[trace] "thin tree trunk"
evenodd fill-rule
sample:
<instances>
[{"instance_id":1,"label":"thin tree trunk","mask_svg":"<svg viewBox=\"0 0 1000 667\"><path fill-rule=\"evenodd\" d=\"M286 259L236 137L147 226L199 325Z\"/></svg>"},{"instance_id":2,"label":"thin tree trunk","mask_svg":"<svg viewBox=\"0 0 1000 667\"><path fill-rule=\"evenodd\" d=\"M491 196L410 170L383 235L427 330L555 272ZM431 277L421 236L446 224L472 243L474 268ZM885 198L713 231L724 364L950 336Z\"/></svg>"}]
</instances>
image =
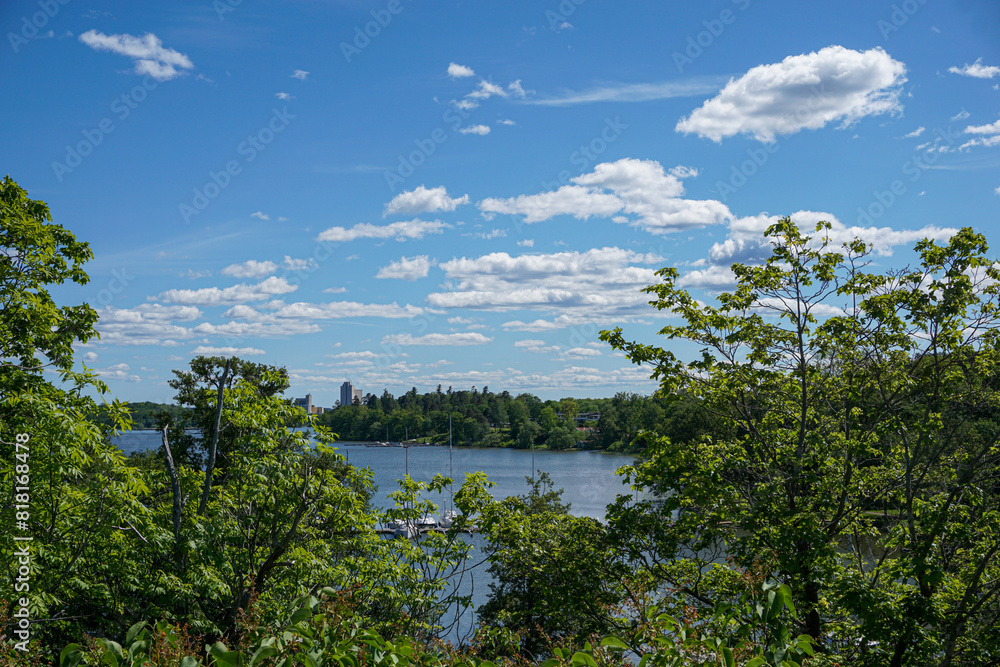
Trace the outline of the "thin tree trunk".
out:
<instances>
[{"instance_id":1,"label":"thin tree trunk","mask_svg":"<svg viewBox=\"0 0 1000 667\"><path fill-rule=\"evenodd\" d=\"M180 566L181 544L180 533L182 513L183 508L180 483L173 458L168 439L168 426L164 426L162 433L162 441L166 456L168 472L170 477L173 500L173 528L175 547L175 557L178 567Z\"/></svg>"},{"instance_id":2,"label":"thin tree trunk","mask_svg":"<svg viewBox=\"0 0 1000 667\"><path fill-rule=\"evenodd\" d=\"M209 453L206 469L205 483L199 505L198 516L204 515L213 481L213 473L216 461L218 443L220 431L225 386L228 379L232 360L229 357L226 361L218 387L217 404Z\"/></svg>"}]
</instances>

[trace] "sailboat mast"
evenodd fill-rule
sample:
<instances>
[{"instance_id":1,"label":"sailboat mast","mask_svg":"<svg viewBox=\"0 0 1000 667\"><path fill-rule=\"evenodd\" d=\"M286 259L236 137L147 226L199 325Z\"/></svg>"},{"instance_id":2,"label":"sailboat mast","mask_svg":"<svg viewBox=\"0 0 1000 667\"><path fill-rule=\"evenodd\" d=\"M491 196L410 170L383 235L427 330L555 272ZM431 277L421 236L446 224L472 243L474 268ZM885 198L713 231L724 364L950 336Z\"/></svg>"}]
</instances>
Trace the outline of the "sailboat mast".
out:
<instances>
[{"instance_id":1,"label":"sailboat mast","mask_svg":"<svg viewBox=\"0 0 1000 667\"><path fill-rule=\"evenodd\" d=\"M451 498L451 509L454 510L454 502L453 481L454 477L453 470L453 461L452 438L452 415L449 413L449 457L450 471L449 478L452 480L450 484Z\"/></svg>"}]
</instances>

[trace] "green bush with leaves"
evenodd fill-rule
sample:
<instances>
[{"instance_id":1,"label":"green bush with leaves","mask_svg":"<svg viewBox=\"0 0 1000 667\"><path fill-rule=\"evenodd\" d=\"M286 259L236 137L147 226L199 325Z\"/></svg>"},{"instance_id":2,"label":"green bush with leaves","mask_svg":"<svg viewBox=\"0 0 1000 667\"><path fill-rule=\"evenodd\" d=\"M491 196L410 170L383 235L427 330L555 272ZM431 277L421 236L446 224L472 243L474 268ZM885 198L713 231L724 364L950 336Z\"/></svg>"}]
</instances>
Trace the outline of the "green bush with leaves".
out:
<instances>
[{"instance_id":1,"label":"green bush with leaves","mask_svg":"<svg viewBox=\"0 0 1000 667\"><path fill-rule=\"evenodd\" d=\"M319 596L307 595L296 598L276 630L258 626L243 629L232 646L220 641L202 645L185 629L163 620L152 625L142 621L129 628L122 644L102 638L67 645L59 654L59 667L87 665L114 667L251 667L265 665L279 667L333 665L348 667L496 667L496 662L438 641L420 642L408 637L388 638L366 626L366 619L356 617L352 600L341 591L328 588L318 591ZM745 599L740 610L721 607L710 618L694 627L654 608L649 610L646 620L625 639L612 635L571 648L554 646L549 659L520 664L538 664L542 667L607 667L634 664L628 656L634 656L641 667L684 667L698 665L717 667L800 667L803 656L813 656L812 641L807 637L790 637L786 621L795 614L787 587L767 587L761 596ZM731 636L727 639L718 638L710 632L725 627Z\"/></svg>"},{"instance_id":2,"label":"green bush with leaves","mask_svg":"<svg viewBox=\"0 0 1000 667\"><path fill-rule=\"evenodd\" d=\"M625 340L619 328L601 335L636 363L651 363L665 393L694 399L720 428L686 441L655 437L643 461L627 470L632 485L657 497L641 501L623 497L610 512L611 522L637 568L644 569L686 603L705 610L738 594L728 579L712 577L710 565L727 555L741 572L761 572L764 580L792 586L798 611L797 631L816 638L823 653L841 652L857 665L990 665L1000 660L1000 484L996 475L1000 461L1000 274L982 236L964 228L942 246L928 239L917 244L918 265L885 273L869 272L873 250L859 240L834 248L828 224L820 223L809 238L787 218L768 229L773 254L760 265L734 264L735 290L718 295L715 305L702 303L680 287L675 268L660 270L663 282L649 287L656 308L673 312L681 321L660 330L667 339L691 342L700 352L685 361L666 348Z\"/></svg>"}]
</instances>

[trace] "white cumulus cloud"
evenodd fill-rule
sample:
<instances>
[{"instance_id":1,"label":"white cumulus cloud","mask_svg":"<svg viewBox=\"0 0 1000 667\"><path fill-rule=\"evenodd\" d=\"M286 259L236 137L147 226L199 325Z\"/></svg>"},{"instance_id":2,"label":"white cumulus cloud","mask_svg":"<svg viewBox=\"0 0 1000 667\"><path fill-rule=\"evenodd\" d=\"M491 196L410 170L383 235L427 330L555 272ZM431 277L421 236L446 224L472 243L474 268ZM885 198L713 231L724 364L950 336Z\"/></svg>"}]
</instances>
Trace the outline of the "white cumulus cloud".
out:
<instances>
[{"instance_id":1,"label":"white cumulus cloud","mask_svg":"<svg viewBox=\"0 0 1000 667\"><path fill-rule=\"evenodd\" d=\"M455 78L462 78L474 76L475 72L472 68L451 62L447 69L448 76Z\"/></svg>"},{"instance_id":2,"label":"white cumulus cloud","mask_svg":"<svg viewBox=\"0 0 1000 667\"><path fill-rule=\"evenodd\" d=\"M715 200L691 200L682 198L685 189L680 179L696 176L697 170L683 166L672 168L668 174L657 161L626 158L614 162L597 164L592 172L573 178L573 185L565 185L554 191L503 199L487 198L477 204L487 218L496 213L522 215L527 223L543 221L558 215L571 215L582 220L592 216L609 217L621 212L635 217L623 215L612 218L615 222L631 224L654 234L660 234L725 222L732 217L728 207Z\"/></svg>"},{"instance_id":3,"label":"white cumulus cloud","mask_svg":"<svg viewBox=\"0 0 1000 667\"><path fill-rule=\"evenodd\" d=\"M240 264L232 264L222 269L221 273L230 277L243 278L258 278L270 275L277 271L278 267L274 262L268 261L263 261L250 260Z\"/></svg>"},{"instance_id":4,"label":"white cumulus cloud","mask_svg":"<svg viewBox=\"0 0 1000 667\"><path fill-rule=\"evenodd\" d=\"M969 126L965 128L964 133L975 135L980 135L980 138L972 139L960 146L959 151L974 146L981 146L988 147L1000 145L1000 119L991 124L976 126Z\"/></svg>"},{"instance_id":5,"label":"white cumulus cloud","mask_svg":"<svg viewBox=\"0 0 1000 667\"><path fill-rule=\"evenodd\" d=\"M614 247L607 247L578 252L514 256L500 252L473 258L454 259L438 265L445 273L450 291L430 293L426 299L430 305L443 308L463 308L498 312L522 309L542 310L596 317L610 313L623 314L648 311L649 297L640 290L657 280L653 269L635 265L660 263L663 259L653 254L643 254Z\"/></svg>"},{"instance_id":6,"label":"white cumulus cloud","mask_svg":"<svg viewBox=\"0 0 1000 667\"><path fill-rule=\"evenodd\" d=\"M253 285L241 284L225 288L213 287L193 290L175 289L165 291L158 296L158 300L170 303L211 306L226 305L232 305L249 301L259 301L268 299L276 295L289 293L296 290L297 286L291 284L283 278L273 276L261 282Z\"/></svg>"},{"instance_id":7,"label":"white cumulus cloud","mask_svg":"<svg viewBox=\"0 0 1000 667\"><path fill-rule=\"evenodd\" d=\"M383 217L398 214L415 214L442 211L454 211L457 206L464 205L469 202L468 194L455 198L449 197L445 187L441 186L429 189L422 185L411 191L405 191L394 197L385 207Z\"/></svg>"},{"instance_id":8,"label":"white cumulus cloud","mask_svg":"<svg viewBox=\"0 0 1000 667\"><path fill-rule=\"evenodd\" d=\"M872 246L873 251L878 255L891 256L896 246L910 245L924 238L947 240L958 231L953 228L942 228L932 225L917 229L897 230L892 228L859 225L847 226L830 213L811 211L799 211L789 216L799 229L818 243L825 231L821 234L815 231L818 221L830 222L829 240L832 247L839 250L842 244L859 238ZM767 228L778 222L780 216L762 214L735 219L730 224L728 237L725 241L714 243L709 252L709 262L727 266L737 262L756 263L771 255L771 246L764 233ZM688 279L691 285L700 284L709 286L707 279L712 276L706 269L701 274L695 273Z\"/></svg>"},{"instance_id":9,"label":"white cumulus cloud","mask_svg":"<svg viewBox=\"0 0 1000 667\"><path fill-rule=\"evenodd\" d=\"M565 185L557 190L533 195L521 195L507 199L487 198L478 203L478 207L485 214L505 214L522 215L528 223L544 221L558 215L571 215L580 219L586 219L592 216L609 216L620 210L624 204L613 195L599 193L583 186Z\"/></svg>"},{"instance_id":10,"label":"white cumulus cloud","mask_svg":"<svg viewBox=\"0 0 1000 667\"><path fill-rule=\"evenodd\" d=\"M409 281L413 281L427 276L430 268L435 262L427 257L429 256L419 256L411 258L403 257L399 260L380 268L376 276L377 279L400 279Z\"/></svg>"},{"instance_id":11,"label":"white cumulus cloud","mask_svg":"<svg viewBox=\"0 0 1000 667\"><path fill-rule=\"evenodd\" d=\"M195 306L163 306L162 304L149 303L126 309L121 309L110 306L97 310L102 325L113 323L140 323L182 321L191 321L200 317L203 313Z\"/></svg>"},{"instance_id":12,"label":"white cumulus cloud","mask_svg":"<svg viewBox=\"0 0 1000 667\"><path fill-rule=\"evenodd\" d=\"M742 133L764 142L772 142L777 135L793 134L804 129L817 129L839 119L847 127L865 116L900 112L899 94L907 68L878 47L862 52L835 45L807 54L789 56L779 63L754 67L738 79L733 79L715 96L677 123L676 131L695 134L718 142L727 137Z\"/></svg>"}]
</instances>

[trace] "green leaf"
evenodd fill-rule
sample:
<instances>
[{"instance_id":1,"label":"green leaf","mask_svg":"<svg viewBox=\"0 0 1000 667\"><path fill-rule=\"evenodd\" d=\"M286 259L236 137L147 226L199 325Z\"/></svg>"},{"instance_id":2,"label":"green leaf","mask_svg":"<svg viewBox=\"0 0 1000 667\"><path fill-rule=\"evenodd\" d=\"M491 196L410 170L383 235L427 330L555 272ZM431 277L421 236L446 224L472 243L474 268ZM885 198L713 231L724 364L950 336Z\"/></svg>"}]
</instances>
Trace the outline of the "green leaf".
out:
<instances>
[{"instance_id":1,"label":"green leaf","mask_svg":"<svg viewBox=\"0 0 1000 667\"><path fill-rule=\"evenodd\" d=\"M240 653L237 651L229 651L223 642L218 642L209 648L209 652L216 661L222 665L238 665L240 658Z\"/></svg>"},{"instance_id":2,"label":"green leaf","mask_svg":"<svg viewBox=\"0 0 1000 667\"><path fill-rule=\"evenodd\" d=\"M126 645L131 646L136 636L142 628L143 629L147 624L147 621L140 621L129 628L126 634L125 643Z\"/></svg>"},{"instance_id":3,"label":"green leaf","mask_svg":"<svg viewBox=\"0 0 1000 667\"><path fill-rule=\"evenodd\" d=\"M125 664L125 659L122 648L118 643L110 640L102 639L106 653L104 655L102 659L102 663L106 664L110 667L117 667Z\"/></svg>"},{"instance_id":4,"label":"green leaf","mask_svg":"<svg viewBox=\"0 0 1000 667\"><path fill-rule=\"evenodd\" d=\"M793 618L797 618L797 613L795 608L791 588L786 584L782 584L779 588L783 598L784 604L789 610Z\"/></svg>"},{"instance_id":5,"label":"green leaf","mask_svg":"<svg viewBox=\"0 0 1000 667\"><path fill-rule=\"evenodd\" d=\"M293 625L303 620L310 618L313 614L312 610L308 607L304 607L299 609L292 613L289 620L289 625Z\"/></svg>"},{"instance_id":6,"label":"green leaf","mask_svg":"<svg viewBox=\"0 0 1000 667\"><path fill-rule=\"evenodd\" d=\"M609 635L601 640L600 646L612 650L620 650L624 651L630 648L622 640L615 636Z\"/></svg>"},{"instance_id":7,"label":"green leaf","mask_svg":"<svg viewBox=\"0 0 1000 667\"><path fill-rule=\"evenodd\" d=\"M732 650L728 647L722 647L722 655L724 663L726 667L735 667L736 664L734 655Z\"/></svg>"},{"instance_id":8,"label":"green leaf","mask_svg":"<svg viewBox=\"0 0 1000 667\"><path fill-rule=\"evenodd\" d=\"M60 667L73 667L81 662L83 655L81 652L82 647L77 644L69 644L60 652Z\"/></svg>"},{"instance_id":9,"label":"green leaf","mask_svg":"<svg viewBox=\"0 0 1000 667\"><path fill-rule=\"evenodd\" d=\"M258 664L261 660L275 656L278 652L276 648L272 646L261 646L253 654L249 663L251 667L256 664Z\"/></svg>"}]
</instances>

